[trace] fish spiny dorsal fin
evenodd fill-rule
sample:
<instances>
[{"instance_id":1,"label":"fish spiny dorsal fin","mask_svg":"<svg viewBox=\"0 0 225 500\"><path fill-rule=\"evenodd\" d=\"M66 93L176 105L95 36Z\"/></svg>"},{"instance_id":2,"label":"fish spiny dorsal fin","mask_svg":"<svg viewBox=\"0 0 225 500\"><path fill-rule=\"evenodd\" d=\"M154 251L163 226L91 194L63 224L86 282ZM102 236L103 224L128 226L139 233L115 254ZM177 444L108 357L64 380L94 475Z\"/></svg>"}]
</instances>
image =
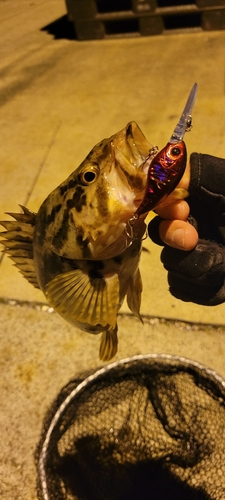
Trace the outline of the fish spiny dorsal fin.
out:
<instances>
[{"instance_id":1,"label":"fish spiny dorsal fin","mask_svg":"<svg viewBox=\"0 0 225 500\"><path fill-rule=\"evenodd\" d=\"M14 218L14 221L6 220L8 221L0 221L0 224L7 230L0 233L5 239L0 241L5 247L5 251L13 261L23 275L34 287L39 288L34 265L33 254L33 237L36 218L36 214L25 207L20 205L24 213L15 213L7 212L7 214Z\"/></svg>"}]
</instances>

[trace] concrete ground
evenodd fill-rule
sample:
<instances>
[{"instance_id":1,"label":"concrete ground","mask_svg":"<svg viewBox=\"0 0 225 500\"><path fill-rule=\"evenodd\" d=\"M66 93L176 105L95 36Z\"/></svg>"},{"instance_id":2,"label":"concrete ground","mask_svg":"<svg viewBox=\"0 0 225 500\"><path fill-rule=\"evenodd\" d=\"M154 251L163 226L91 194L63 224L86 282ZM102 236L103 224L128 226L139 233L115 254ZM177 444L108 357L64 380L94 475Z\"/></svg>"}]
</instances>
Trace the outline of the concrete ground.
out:
<instances>
[{"instance_id":1,"label":"concrete ground","mask_svg":"<svg viewBox=\"0 0 225 500\"><path fill-rule=\"evenodd\" d=\"M11 218L3 212L17 212L19 202L36 212L46 196L76 168L95 144L124 127L131 119L137 122L151 143L164 147L179 117L189 91L195 80L200 86L194 113L194 129L186 138L188 152L197 151L224 157L225 104L224 61L225 32L202 32L170 33L155 37L110 39L100 41L78 42L63 32L53 35L58 23L51 25L67 13L63 0L0 0L1 37L0 80L0 125L1 149L0 220ZM33 453L39 438L46 410L63 385L79 371L99 366L98 353L99 338L76 330L48 308L43 295L26 282L5 255L0 263L1 357L1 433L0 496L7 500L34 500L36 496ZM142 306L144 325L127 313L126 305L119 316L119 351L116 359L140 353L169 353L188 357L214 369L225 377L225 305L210 308L184 303L175 299L169 294L166 274L160 262L160 248L146 240L144 245L148 252L143 252L141 266L144 287Z\"/></svg>"}]
</instances>

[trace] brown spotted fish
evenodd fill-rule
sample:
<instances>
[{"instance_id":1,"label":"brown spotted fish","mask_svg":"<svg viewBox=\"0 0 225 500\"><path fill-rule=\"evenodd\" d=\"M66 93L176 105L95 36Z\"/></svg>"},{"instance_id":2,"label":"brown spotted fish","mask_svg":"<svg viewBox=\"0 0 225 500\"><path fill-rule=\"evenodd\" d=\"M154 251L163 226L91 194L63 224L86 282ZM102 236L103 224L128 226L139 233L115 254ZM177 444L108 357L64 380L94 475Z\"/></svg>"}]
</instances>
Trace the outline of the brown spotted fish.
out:
<instances>
[{"instance_id":1,"label":"brown spotted fish","mask_svg":"<svg viewBox=\"0 0 225 500\"><path fill-rule=\"evenodd\" d=\"M139 316L142 286L138 265L140 256L142 238L145 231L144 217L138 219L130 227L129 220L136 211L145 193L146 185L147 167L142 168L151 147L135 122L130 122L126 128L95 146L81 165L59 186L47 197L36 214L22 206L23 214L9 213L16 221L5 221L1 223L5 228L3 243L7 252L28 281L43 291L50 305L66 320L84 330L93 334L102 332L100 347L100 359L107 360L113 357L117 350L117 314L125 296L132 312Z\"/></svg>"},{"instance_id":2,"label":"brown spotted fish","mask_svg":"<svg viewBox=\"0 0 225 500\"><path fill-rule=\"evenodd\" d=\"M131 122L123 130L97 144L78 168L47 197L36 214L21 205L23 213L9 213L16 220L0 222L7 230L1 234L7 238L1 242L6 246L6 251L27 280L35 286L43 291L49 304L67 321L83 330L93 334L102 333L100 345L100 359L105 361L110 359L117 353L117 315L125 296L130 310L140 318L140 310L142 286L139 268L139 262L143 236L146 228L144 220L148 209L154 208L149 198L148 179L150 170L156 151L148 142L135 122ZM175 187L176 183L170 184L169 170L171 166L167 164L155 204ZM173 179L176 173L178 183L186 164L186 156L183 162L173 162Z\"/></svg>"}]
</instances>

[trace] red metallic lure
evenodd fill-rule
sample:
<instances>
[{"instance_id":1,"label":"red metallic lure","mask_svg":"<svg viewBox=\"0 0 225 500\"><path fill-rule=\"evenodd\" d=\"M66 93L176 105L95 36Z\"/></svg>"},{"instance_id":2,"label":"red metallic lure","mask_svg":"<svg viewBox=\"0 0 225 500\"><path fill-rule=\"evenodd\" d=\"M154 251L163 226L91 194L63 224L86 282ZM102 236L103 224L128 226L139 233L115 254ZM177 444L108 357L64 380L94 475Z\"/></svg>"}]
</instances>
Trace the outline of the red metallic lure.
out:
<instances>
[{"instance_id":1,"label":"red metallic lure","mask_svg":"<svg viewBox=\"0 0 225 500\"><path fill-rule=\"evenodd\" d=\"M134 219L139 217L140 215L145 214L154 208L174 190L179 182L185 170L187 157L186 147L183 140L184 134L192 129L192 118L191 114L195 101L198 87L196 82L192 88L179 121L176 126L170 139L166 146L154 156L154 148L144 162L148 162L151 160L148 171L146 193L137 211L134 215Z\"/></svg>"},{"instance_id":2,"label":"red metallic lure","mask_svg":"<svg viewBox=\"0 0 225 500\"><path fill-rule=\"evenodd\" d=\"M148 212L154 208L160 202L170 194L175 188L179 182L185 170L187 157L186 147L184 141L176 143L169 143L160 151L156 155L151 162L148 172L147 186L145 195L136 213L139 216Z\"/></svg>"}]
</instances>

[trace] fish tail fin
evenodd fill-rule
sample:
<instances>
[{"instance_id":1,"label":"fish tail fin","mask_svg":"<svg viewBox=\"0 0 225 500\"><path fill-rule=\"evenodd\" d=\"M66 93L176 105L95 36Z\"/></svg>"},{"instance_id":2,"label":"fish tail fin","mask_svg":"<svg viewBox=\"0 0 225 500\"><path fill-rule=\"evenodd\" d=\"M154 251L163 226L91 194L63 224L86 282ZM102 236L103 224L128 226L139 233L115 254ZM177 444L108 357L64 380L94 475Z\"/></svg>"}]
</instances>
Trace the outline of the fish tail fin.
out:
<instances>
[{"instance_id":1,"label":"fish tail fin","mask_svg":"<svg viewBox=\"0 0 225 500\"><path fill-rule=\"evenodd\" d=\"M15 219L15 220L0 221L0 224L7 230L0 233L5 239L1 240L1 244L5 246L4 252L8 254L8 255L23 275L34 287L39 288L35 270L33 255L33 237L36 218L36 214L22 205L20 205L24 213L14 213L8 212L6 213Z\"/></svg>"},{"instance_id":2,"label":"fish tail fin","mask_svg":"<svg viewBox=\"0 0 225 500\"><path fill-rule=\"evenodd\" d=\"M109 329L103 332L101 337L99 353L99 358L103 361L108 361L114 357L116 355L117 351L118 340L117 333L118 328L116 324L116 326L114 329Z\"/></svg>"}]
</instances>

